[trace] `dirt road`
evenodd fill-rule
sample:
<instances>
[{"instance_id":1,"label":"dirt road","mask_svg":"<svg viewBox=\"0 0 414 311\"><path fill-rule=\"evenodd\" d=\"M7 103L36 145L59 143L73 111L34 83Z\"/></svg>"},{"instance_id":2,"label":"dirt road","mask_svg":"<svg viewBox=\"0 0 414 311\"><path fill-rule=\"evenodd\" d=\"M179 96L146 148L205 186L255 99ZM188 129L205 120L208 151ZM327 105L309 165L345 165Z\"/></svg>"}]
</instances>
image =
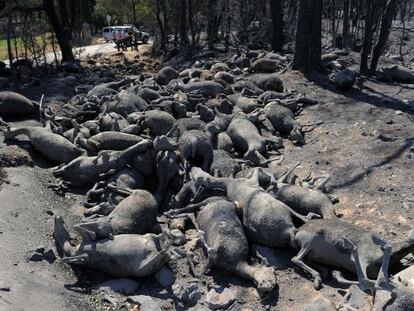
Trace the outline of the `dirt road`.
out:
<instances>
[{"instance_id":1,"label":"dirt road","mask_svg":"<svg viewBox=\"0 0 414 311\"><path fill-rule=\"evenodd\" d=\"M50 172L39 167L45 167L44 163L35 161L37 167L28 167L6 168L9 183L1 185L0 194L0 310L5 311L30 310L36 311L53 310L71 310L86 311L95 309L88 302L86 296L67 289L68 285L74 284L77 280L72 271L59 262L52 264L44 260L36 262L36 249L54 249L54 245L52 233L53 227L53 214L65 215L71 212L70 207L74 200L60 197L47 188L46 184L50 176ZM0 134L0 152L5 146L2 133ZM53 256L49 259L53 262Z\"/></svg>"}]
</instances>

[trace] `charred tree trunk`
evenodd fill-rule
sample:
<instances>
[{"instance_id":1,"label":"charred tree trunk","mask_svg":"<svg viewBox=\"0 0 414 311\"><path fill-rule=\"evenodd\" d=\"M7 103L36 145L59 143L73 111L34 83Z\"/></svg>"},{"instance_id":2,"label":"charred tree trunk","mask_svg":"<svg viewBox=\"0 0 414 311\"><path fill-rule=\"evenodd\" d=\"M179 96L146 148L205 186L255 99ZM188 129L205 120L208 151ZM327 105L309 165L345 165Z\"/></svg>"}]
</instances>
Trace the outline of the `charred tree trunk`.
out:
<instances>
[{"instance_id":1,"label":"charred tree trunk","mask_svg":"<svg viewBox=\"0 0 414 311\"><path fill-rule=\"evenodd\" d=\"M132 15L133 17L133 23L136 27L137 22L136 11L136 0L131 0Z\"/></svg>"},{"instance_id":2,"label":"charred tree trunk","mask_svg":"<svg viewBox=\"0 0 414 311\"><path fill-rule=\"evenodd\" d=\"M278 52L282 52L283 46L283 13L282 0L270 0L270 5L272 24L272 39L271 43L272 49Z\"/></svg>"},{"instance_id":3,"label":"charred tree trunk","mask_svg":"<svg viewBox=\"0 0 414 311\"><path fill-rule=\"evenodd\" d=\"M333 0L331 2L331 23L332 41L332 46L337 47L337 37L335 23L336 25L336 2L337 1Z\"/></svg>"},{"instance_id":4,"label":"charred tree trunk","mask_svg":"<svg viewBox=\"0 0 414 311\"><path fill-rule=\"evenodd\" d=\"M394 17L401 2L401 0L390 0L388 4L382 17L380 32L379 36L378 41L373 51L370 69L370 74L375 74L376 69L380 58L386 48L386 44L392 27L393 16Z\"/></svg>"},{"instance_id":5,"label":"charred tree trunk","mask_svg":"<svg viewBox=\"0 0 414 311\"><path fill-rule=\"evenodd\" d=\"M58 16L59 19L61 24L66 31L69 32L69 39L72 39L71 28L70 22L69 21L69 17L68 8L66 0L57 0ZM53 6L54 4L54 0L49 2L53 2Z\"/></svg>"},{"instance_id":6,"label":"charred tree trunk","mask_svg":"<svg viewBox=\"0 0 414 311\"><path fill-rule=\"evenodd\" d=\"M322 0L299 0L296 35L295 53L293 63L293 68L300 71L309 72L314 70L319 72L322 68L321 63L321 46Z\"/></svg>"},{"instance_id":7,"label":"charred tree trunk","mask_svg":"<svg viewBox=\"0 0 414 311\"><path fill-rule=\"evenodd\" d=\"M167 38L166 35L166 29L165 18L162 19L161 16L161 10L164 10L165 6L165 0L156 0L156 17L158 24L161 38L160 39L161 49L165 51L166 49ZM165 12L163 12L163 16L165 16Z\"/></svg>"},{"instance_id":8,"label":"charred tree trunk","mask_svg":"<svg viewBox=\"0 0 414 311\"><path fill-rule=\"evenodd\" d=\"M361 54L360 70L361 74L367 74L368 72L368 59L370 52L372 48L372 43L374 31L373 30L374 18L373 14L374 8L373 9L374 4L370 1L372 0L367 0L366 6L365 19L365 23L364 36Z\"/></svg>"},{"instance_id":9,"label":"charred tree trunk","mask_svg":"<svg viewBox=\"0 0 414 311\"><path fill-rule=\"evenodd\" d=\"M217 7L218 1L216 0L208 0L208 7L209 11L207 28L207 32L208 46L210 50L212 50L214 46L214 42L216 41L217 37Z\"/></svg>"},{"instance_id":10,"label":"charred tree trunk","mask_svg":"<svg viewBox=\"0 0 414 311\"><path fill-rule=\"evenodd\" d=\"M74 57L70 43L70 34L68 30L64 28L57 15L55 9L54 4L54 0L43 0L43 5L54 31L56 35L56 38L60 47L62 55L62 62L67 61L73 61Z\"/></svg>"},{"instance_id":11,"label":"charred tree trunk","mask_svg":"<svg viewBox=\"0 0 414 311\"><path fill-rule=\"evenodd\" d=\"M168 43L167 37L169 24L169 16L167 10L167 6L166 4L167 0L161 0L161 8L163 15L163 19L165 35L165 42Z\"/></svg>"},{"instance_id":12,"label":"charred tree trunk","mask_svg":"<svg viewBox=\"0 0 414 311\"><path fill-rule=\"evenodd\" d=\"M186 15L187 9L186 0L180 0L180 4L179 21L179 30L180 42L182 50L185 51L188 49L188 42L189 44L187 33L186 19Z\"/></svg>"},{"instance_id":13,"label":"charred tree trunk","mask_svg":"<svg viewBox=\"0 0 414 311\"><path fill-rule=\"evenodd\" d=\"M196 33L194 25L193 14L193 4L192 0L188 0L188 18L190 31L191 37L191 42L193 46L195 45L196 37Z\"/></svg>"},{"instance_id":14,"label":"charred tree trunk","mask_svg":"<svg viewBox=\"0 0 414 311\"><path fill-rule=\"evenodd\" d=\"M370 71L368 65L373 46L374 35L376 30L377 25L384 3L383 1L373 0L367 0L366 3L365 24L363 44L362 46L361 57L360 70L361 74L365 74L369 75Z\"/></svg>"},{"instance_id":15,"label":"charred tree trunk","mask_svg":"<svg viewBox=\"0 0 414 311\"><path fill-rule=\"evenodd\" d=\"M342 32L343 46L344 48L348 48L349 44L349 16L350 4L350 0L344 0L343 17L343 25Z\"/></svg>"},{"instance_id":16,"label":"charred tree trunk","mask_svg":"<svg viewBox=\"0 0 414 311\"><path fill-rule=\"evenodd\" d=\"M7 48L8 52L9 64L10 67L12 80L15 85L17 81L15 69L13 63L13 58L11 42L12 24L12 14L13 12L10 8L10 10L8 13L7 35Z\"/></svg>"}]
</instances>

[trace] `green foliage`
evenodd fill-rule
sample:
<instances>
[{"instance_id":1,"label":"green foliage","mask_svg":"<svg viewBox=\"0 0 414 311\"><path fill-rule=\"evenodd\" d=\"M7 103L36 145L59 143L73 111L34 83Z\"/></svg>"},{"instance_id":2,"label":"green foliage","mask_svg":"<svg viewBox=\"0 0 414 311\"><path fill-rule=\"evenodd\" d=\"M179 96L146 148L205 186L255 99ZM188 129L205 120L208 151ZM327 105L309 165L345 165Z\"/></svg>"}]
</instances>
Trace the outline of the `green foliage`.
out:
<instances>
[{"instance_id":1,"label":"green foliage","mask_svg":"<svg viewBox=\"0 0 414 311\"><path fill-rule=\"evenodd\" d=\"M134 0L136 1L128 0L96 0L96 5L95 3L93 18L96 25L95 26L103 27L107 24L106 20L106 16L109 14L112 18L111 24L116 25L129 24L133 23L133 3L135 3L135 8L137 19L138 24L146 24L154 19L153 6L153 1L147 0Z\"/></svg>"}]
</instances>

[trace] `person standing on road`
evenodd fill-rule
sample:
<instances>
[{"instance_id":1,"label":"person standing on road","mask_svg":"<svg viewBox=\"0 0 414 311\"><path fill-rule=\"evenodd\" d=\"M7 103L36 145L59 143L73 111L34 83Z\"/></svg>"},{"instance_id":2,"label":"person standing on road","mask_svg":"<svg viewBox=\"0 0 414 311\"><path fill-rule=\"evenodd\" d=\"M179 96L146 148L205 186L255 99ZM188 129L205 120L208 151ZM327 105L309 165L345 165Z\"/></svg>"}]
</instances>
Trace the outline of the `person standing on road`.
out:
<instances>
[{"instance_id":1,"label":"person standing on road","mask_svg":"<svg viewBox=\"0 0 414 311\"><path fill-rule=\"evenodd\" d=\"M138 45L139 37L139 33L135 31L134 30L133 37L133 48L138 51Z\"/></svg>"},{"instance_id":2,"label":"person standing on road","mask_svg":"<svg viewBox=\"0 0 414 311\"><path fill-rule=\"evenodd\" d=\"M114 40L116 44L116 45L119 52L122 48L123 50L123 35L121 30L117 30L115 33Z\"/></svg>"}]
</instances>

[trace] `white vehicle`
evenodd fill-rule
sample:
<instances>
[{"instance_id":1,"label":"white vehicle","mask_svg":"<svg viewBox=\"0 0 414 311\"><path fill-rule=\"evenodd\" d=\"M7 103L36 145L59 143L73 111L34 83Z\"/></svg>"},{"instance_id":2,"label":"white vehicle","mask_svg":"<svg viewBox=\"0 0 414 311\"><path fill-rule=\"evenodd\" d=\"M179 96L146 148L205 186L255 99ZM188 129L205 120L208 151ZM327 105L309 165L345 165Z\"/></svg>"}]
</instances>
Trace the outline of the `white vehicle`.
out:
<instances>
[{"instance_id":1,"label":"white vehicle","mask_svg":"<svg viewBox=\"0 0 414 311\"><path fill-rule=\"evenodd\" d=\"M108 42L113 40L113 31L114 27L104 27L103 30L102 34L104 39L105 39L107 43Z\"/></svg>"},{"instance_id":2,"label":"white vehicle","mask_svg":"<svg viewBox=\"0 0 414 311\"><path fill-rule=\"evenodd\" d=\"M114 40L114 36L116 32L120 31L126 36L129 32L138 33L138 40L143 42L141 43L146 44L147 44L149 39L149 33L141 31L137 28L135 26L129 25L125 25L127 26L122 26L104 27L103 30L103 35L104 39L108 42Z\"/></svg>"}]
</instances>

